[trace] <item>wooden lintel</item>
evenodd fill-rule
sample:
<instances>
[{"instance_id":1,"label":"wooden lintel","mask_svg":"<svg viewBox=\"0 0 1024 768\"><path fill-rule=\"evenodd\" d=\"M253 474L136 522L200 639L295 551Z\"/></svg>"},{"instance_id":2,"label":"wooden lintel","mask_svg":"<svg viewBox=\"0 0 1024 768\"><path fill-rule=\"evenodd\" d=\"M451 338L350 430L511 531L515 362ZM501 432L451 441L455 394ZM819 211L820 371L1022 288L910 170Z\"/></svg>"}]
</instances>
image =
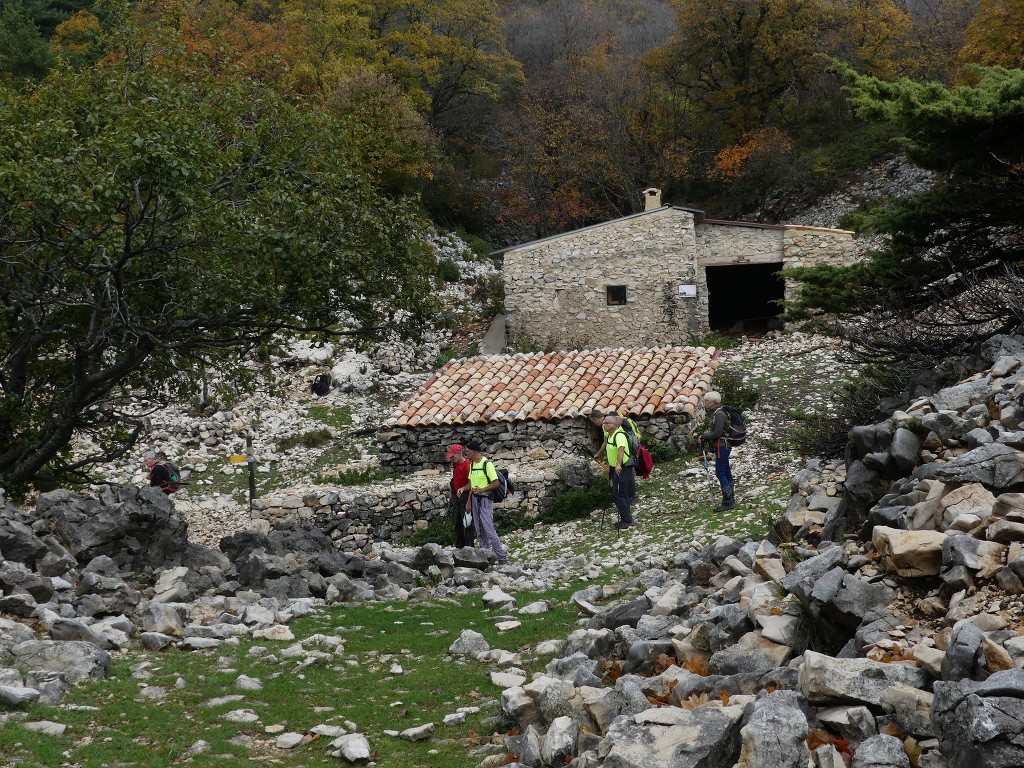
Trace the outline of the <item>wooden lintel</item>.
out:
<instances>
[{"instance_id":1,"label":"wooden lintel","mask_svg":"<svg viewBox=\"0 0 1024 768\"><path fill-rule=\"evenodd\" d=\"M781 265L784 259L782 252L777 252L773 253L741 254L718 255L698 258L696 262L697 266L724 266L737 265L777 263Z\"/></svg>"}]
</instances>

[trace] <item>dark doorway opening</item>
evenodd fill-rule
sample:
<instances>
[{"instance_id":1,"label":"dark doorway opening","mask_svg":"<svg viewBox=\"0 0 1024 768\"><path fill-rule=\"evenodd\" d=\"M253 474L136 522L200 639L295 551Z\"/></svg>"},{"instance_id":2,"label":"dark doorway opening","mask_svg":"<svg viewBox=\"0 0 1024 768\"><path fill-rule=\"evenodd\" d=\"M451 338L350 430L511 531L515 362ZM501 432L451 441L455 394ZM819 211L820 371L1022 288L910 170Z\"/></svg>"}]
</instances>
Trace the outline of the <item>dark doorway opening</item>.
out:
<instances>
[{"instance_id":1,"label":"dark doorway opening","mask_svg":"<svg viewBox=\"0 0 1024 768\"><path fill-rule=\"evenodd\" d=\"M709 303L709 324L711 329L716 331L749 333L781 328L779 317L783 309L776 303L784 298L784 282L781 272L782 263L715 266L706 268Z\"/></svg>"}]
</instances>

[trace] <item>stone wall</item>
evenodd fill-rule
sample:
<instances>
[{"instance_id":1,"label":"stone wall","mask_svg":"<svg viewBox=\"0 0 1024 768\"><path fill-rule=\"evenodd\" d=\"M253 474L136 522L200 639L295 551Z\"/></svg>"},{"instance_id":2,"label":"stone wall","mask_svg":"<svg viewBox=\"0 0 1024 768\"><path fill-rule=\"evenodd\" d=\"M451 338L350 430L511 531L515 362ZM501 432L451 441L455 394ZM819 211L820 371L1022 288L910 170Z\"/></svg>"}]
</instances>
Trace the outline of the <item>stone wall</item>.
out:
<instances>
[{"instance_id":1,"label":"stone wall","mask_svg":"<svg viewBox=\"0 0 1024 768\"><path fill-rule=\"evenodd\" d=\"M784 242L784 228L704 221L696 225L696 254L698 261L716 256L765 258L774 257L781 264L783 260Z\"/></svg>"},{"instance_id":2,"label":"stone wall","mask_svg":"<svg viewBox=\"0 0 1024 768\"><path fill-rule=\"evenodd\" d=\"M449 445L456 443L464 444L474 437L484 443L484 454L497 463L505 465L547 460L566 461L592 456L600 442L599 431L585 417L553 421L502 422L468 425L441 425L429 427L395 428L377 434L381 445L380 464L389 470L406 473L448 465L445 454ZM650 417L634 417L641 433L678 450L687 449L693 429L703 418L703 406L699 405L695 420L685 413L660 414Z\"/></svg>"},{"instance_id":3,"label":"stone wall","mask_svg":"<svg viewBox=\"0 0 1024 768\"><path fill-rule=\"evenodd\" d=\"M785 227L784 238L784 270L799 267L811 267L824 264L835 265L849 264L855 261L853 237L853 232L849 231L790 225ZM799 289L799 283L785 279L785 300L791 301L796 299Z\"/></svg>"},{"instance_id":4,"label":"stone wall","mask_svg":"<svg viewBox=\"0 0 1024 768\"><path fill-rule=\"evenodd\" d=\"M683 343L708 330L705 276L694 264L695 241L693 213L669 207L561 235L508 251L504 255L507 335L510 343L527 342L546 348L599 348L629 346L659 346ZM626 286L626 305L608 305L607 286ZM681 298L679 285L697 285L697 298Z\"/></svg>"},{"instance_id":5,"label":"stone wall","mask_svg":"<svg viewBox=\"0 0 1024 768\"><path fill-rule=\"evenodd\" d=\"M380 541L394 542L403 535L426 526L438 515L447 515L450 470L414 478L388 486L372 486L324 490L302 496L268 496L254 501L252 516L257 528L288 522L311 522L334 539L342 550L357 550ZM577 459L573 462L541 468L525 468L513 474L516 493L494 508L497 521L510 514L534 518L548 508L555 497L571 490L587 487L592 480L591 468L585 460Z\"/></svg>"},{"instance_id":6,"label":"stone wall","mask_svg":"<svg viewBox=\"0 0 1024 768\"><path fill-rule=\"evenodd\" d=\"M704 260L746 258L755 263L777 262L782 269L826 263L850 263L853 259L853 232L795 225L760 225L737 222L702 221L696 224L690 211L667 207L513 248L504 253L507 340L512 347L523 342L546 349L599 348L614 346L657 346L689 342L708 331L708 291ZM626 286L626 305L608 305L607 286ZM800 285L787 279L784 296L792 301ZM686 285L696 295L688 298L679 292Z\"/></svg>"}]
</instances>

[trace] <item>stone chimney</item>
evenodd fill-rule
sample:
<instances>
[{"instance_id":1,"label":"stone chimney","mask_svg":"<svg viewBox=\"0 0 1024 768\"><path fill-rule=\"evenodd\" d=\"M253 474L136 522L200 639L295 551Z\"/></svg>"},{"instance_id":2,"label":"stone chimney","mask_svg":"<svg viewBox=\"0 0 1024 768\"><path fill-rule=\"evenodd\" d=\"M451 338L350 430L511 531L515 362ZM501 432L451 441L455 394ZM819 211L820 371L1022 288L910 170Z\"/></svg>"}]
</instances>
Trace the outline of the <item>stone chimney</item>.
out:
<instances>
[{"instance_id":1,"label":"stone chimney","mask_svg":"<svg viewBox=\"0 0 1024 768\"><path fill-rule=\"evenodd\" d=\"M644 210L647 211L654 210L662 207L661 198L661 190L653 187L643 191L645 205Z\"/></svg>"}]
</instances>

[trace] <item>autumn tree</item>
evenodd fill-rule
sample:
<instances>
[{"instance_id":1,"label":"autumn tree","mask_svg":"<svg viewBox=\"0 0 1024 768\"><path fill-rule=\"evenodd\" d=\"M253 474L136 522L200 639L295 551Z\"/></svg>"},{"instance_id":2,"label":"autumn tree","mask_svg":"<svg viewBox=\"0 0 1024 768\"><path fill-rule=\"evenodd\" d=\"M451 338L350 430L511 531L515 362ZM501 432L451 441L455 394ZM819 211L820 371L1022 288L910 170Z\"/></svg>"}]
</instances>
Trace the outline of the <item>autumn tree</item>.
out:
<instances>
[{"instance_id":1,"label":"autumn tree","mask_svg":"<svg viewBox=\"0 0 1024 768\"><path fill-rule=\"evenodd\" d=\"M378 38L382 54L380 64L406 91L432 124L443 114L472 95L495 101L522 80L520 65L508 52L495 0L383 0L373 3L372 27Z\"/></svg>"},{"instance_id":2,"label":"autumn tree","mask_svg":"<svg viewBox=\"0 0 1024 768\"><path fill-rule=\"evenodd\" d=\"M974 63L989 66L1002 66L1010 68L1024 68L1024 0L982 0L966 31L965 43L959 54L959 62L966 64Z\"/></svg>"},{"instance_id":3,"label":"autumn tree","mask_svg":"<svg viewBox=\"0 0 1024 768\"><path fill-rule=\"evenodd\" d=\"M699 132L710 154L737 140L742 133L776 122L803 106L810 84L817 78L822 66L816 43L829 9L818 0L712 0L711 5L695 0L674 0L679 25L670 42L650 57L650 63L685 94L693 130Z\"/></svg>"},{"instance_id":4,"label":"autumn tree","mask_svg":"<svg viewBox=\"0 0 1024 768\"><path fill-rule=\"evenodd\" d=\"M428 276L433 263L413 203L383 195L368 178L345 123L325 112L294 104L252 80L209 68L206 59L164 46L157 58L137 48L133 57L110 57L79 73L63 66L52 71L30 95L0 87L0 338L0 483L10 489L42 476L79 478L91 464L125 452L139 433L139 400L159 401L170 385L188 387L203 367L223 362L228 353L258 355L276 332L298 330L371 339L388 327L414 336L431 304ZM67 448L75 436L90 438L94 451L73 459Z\"/></svg>"}]
</instances>

